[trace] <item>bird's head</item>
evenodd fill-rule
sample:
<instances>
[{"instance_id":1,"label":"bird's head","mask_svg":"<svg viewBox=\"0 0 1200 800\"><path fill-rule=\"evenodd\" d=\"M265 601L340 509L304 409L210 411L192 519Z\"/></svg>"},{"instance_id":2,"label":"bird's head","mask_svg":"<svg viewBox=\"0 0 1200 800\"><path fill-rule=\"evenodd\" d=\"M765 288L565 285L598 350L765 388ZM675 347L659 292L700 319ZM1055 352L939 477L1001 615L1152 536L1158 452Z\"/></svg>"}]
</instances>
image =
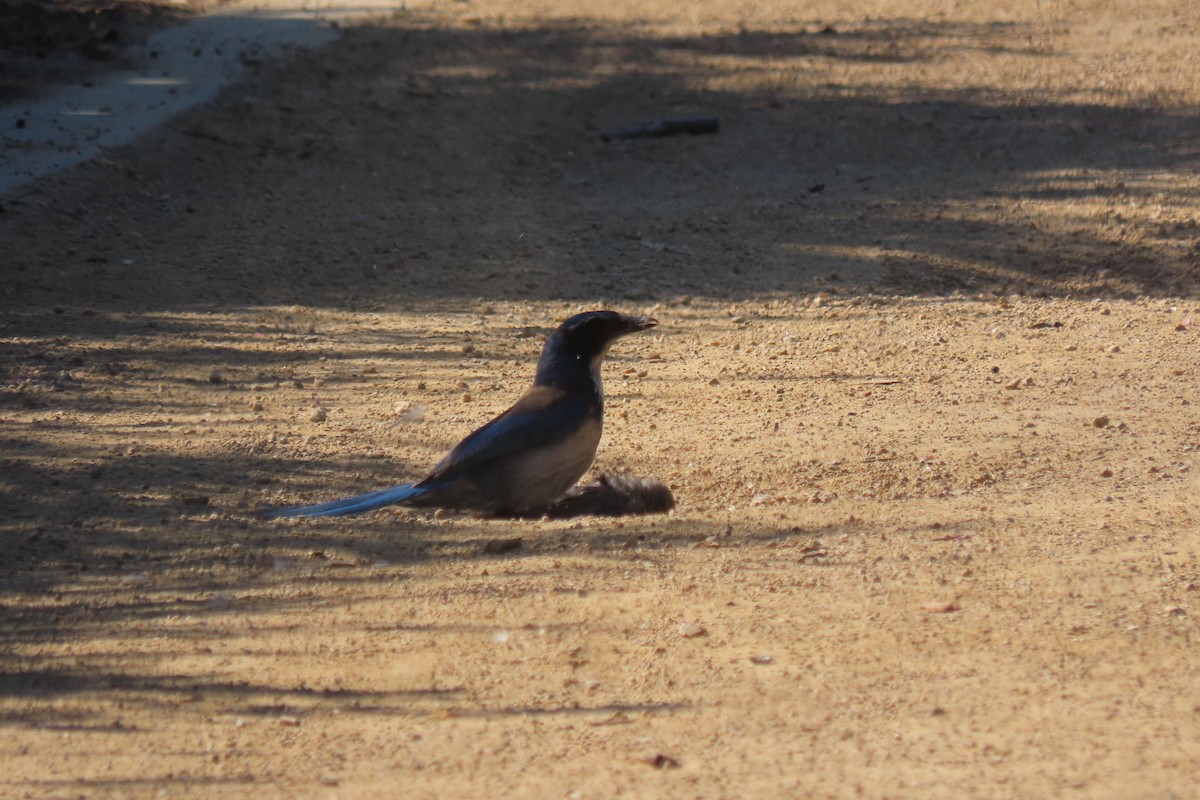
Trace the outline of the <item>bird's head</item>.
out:
<instances>
[{"instance_id":1,"label":"bird's head","mask_svg":"<svg viewBox=\"0 0 1200 800\"><path fill-rule=\"evenodd\" d=\"M599 390L599 366L611 344L620 337L654 327L658 322L651 317L627 315L609 310L600 310L578 314L564 321L547 340L539 362L536 383L542 385L560 384L568 380L573 382L576 378L591 379Z\"/></svg>"},{"instance_id":2,"label":"bird's head","mask_svg":"<svg viewBox=\"0 0 1200 800\"><path fill-rule=\"evenodd\" d=\"M578 357L585 359L604 354L613 341L623 336L653 327L658 323L654 318L628 315L608 310L581 312L562 323L554 334L563 338L568 346Z\"/></svg>"}]
</instances>

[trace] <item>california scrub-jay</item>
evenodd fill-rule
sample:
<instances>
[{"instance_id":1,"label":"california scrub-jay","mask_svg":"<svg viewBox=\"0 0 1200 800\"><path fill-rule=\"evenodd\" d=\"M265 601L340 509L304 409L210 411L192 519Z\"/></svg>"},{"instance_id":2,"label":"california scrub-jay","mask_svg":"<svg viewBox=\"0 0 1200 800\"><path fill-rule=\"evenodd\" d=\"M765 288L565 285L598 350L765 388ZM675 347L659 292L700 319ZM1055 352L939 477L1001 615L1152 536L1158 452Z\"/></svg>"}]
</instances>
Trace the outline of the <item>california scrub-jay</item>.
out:
<instances>
[{"instance_id":1,"label":"california scrub-jay","mask_svg":"<svg viewBox=\"0 0 1200 800\"><path fill-rule=\"evenodd\" d=\"M474 510L494 514L522 515L541 512L573 486L590 467L602 434L603 409L601 362L615 339L656 326L656 320L603 310L577 314L560 325L545 343L538 362L533 387L508 410L459 442L422 481L321 504L272 510L266 518L343 515L367 511L394 504Z\"/></svg>"}]
</instances>

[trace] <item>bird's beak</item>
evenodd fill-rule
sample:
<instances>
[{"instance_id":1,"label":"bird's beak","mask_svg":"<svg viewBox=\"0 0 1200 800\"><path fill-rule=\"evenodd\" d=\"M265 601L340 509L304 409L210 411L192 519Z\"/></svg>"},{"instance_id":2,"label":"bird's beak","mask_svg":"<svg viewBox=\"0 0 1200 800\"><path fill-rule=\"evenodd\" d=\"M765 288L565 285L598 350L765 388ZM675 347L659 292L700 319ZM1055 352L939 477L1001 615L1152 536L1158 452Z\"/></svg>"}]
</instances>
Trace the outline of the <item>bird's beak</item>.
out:
<instances>
[{"instance_id":1,"label":"bird's beak","mask_svg":"<svg viewBox=\"0 0 1200 800\"><path fill-rule=\"evenodd\" d=\"M656 319L648 316L641 317L630 317L630 332L635 332L649 329L654 327L658 324Z\"/></svg>"}]
</instances>

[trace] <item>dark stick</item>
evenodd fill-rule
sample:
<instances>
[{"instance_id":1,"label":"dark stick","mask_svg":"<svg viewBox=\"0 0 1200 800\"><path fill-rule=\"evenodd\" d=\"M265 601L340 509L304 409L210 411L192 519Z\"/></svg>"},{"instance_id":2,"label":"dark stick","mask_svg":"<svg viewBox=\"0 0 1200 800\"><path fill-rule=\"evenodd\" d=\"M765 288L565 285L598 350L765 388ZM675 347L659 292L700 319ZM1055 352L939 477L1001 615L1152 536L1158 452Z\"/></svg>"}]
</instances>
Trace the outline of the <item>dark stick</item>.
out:
<instances>
[{"instance_id":1,"label":"dark stick","mask_svg":"<svg viewBox=\"0 0 1200 800\"><path fill-rule=\"evenodd\" d=\"M675 118L658 120L644 125L618 129L601 134L602 140L607 142L640 137L656 137L683 134L704 134L717 132L719 128L719 119L715 117L693 117L689 118Z\"/></svg>"}]
</instances>

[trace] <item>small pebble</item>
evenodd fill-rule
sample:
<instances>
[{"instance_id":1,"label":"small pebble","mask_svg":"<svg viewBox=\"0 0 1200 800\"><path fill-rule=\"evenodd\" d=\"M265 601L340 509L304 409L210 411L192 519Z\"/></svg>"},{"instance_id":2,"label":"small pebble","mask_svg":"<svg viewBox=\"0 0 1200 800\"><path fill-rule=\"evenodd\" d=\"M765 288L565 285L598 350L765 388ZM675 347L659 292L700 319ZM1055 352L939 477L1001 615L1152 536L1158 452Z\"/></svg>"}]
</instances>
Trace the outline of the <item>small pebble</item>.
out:
<instances>
[{"instance_id":1,"label":"small pebble","mask_svg":"<svg viewBox=\"0 0 1200 800\"><path fill-rule=\"evenodd\" d=\"M214 384L221 384L224 382L224 378L220 372L214 370L209 377L209 381Z\"/></svg>"},{"instance_id":2,"label":"small pebble","mask_svg":"<svg viewBox=\"0 0 1200 800\"><path fill-rule=\"evenodd\" d=\"M1095 417L1092 421L1092 425L1097 428L1103 428L1109 426L1110 419L1106 416L1103 415Z\"/></svg>"},{"instance_id":3,"label":"small pebble","mask_svg":"<svg viewBox=\"0 0 1200 800\"><path fill-rule=\"evenodd\" d=\"M1117 345L1112 345L1106 348L1106 352L1111 353L1121 353L1121 348Z\"/></svg>"},{"instance_id":4,"label":"small pebble","mask_svg":"<svg viewBox=\"0 0 1200 800\"><path fill-rule=\"evenodd\" d=\"M1113 477L1114 473L1111 469L1104 469L1099 475L1104 478L1109 478Z\"/></svg>"},{"instance_id":5,"label":"small pebble","mask_svg":"<svg viewBox=\"0 0 1200 800\"><path fill-rule=\"evenodd\" d=\"M1017 378L1005 384L1004 388L1008 390L1015 390L1019 389L1022 383L1022 379Z\"/></svg>"},{"instance_id":6,"label":"small pebble","mask_svg":"<svg viewBox=\"0 0 1200 800\"><path fill-rule=\"evenodd\" d=\"M327 411L323 408L318 408L311 414L310 420L314 422L324 422L327 418Z\"/></svg>"},{"instance_id":7,"label":"small pebble","mask_svg":"<svg viewBox=\"0 0 1200 800\"><path fill-rule=\"evenodd\" d=\"M932 613L948 613L960 610L958 604L954 601L936 601L921 604L921 608L926 611Z\"/></svg>"},{"instance_id":8,"label":"small pebble","mask_svg":"<svg viewBox=\"0 0 1200 800\"><path fill-rule=\"evenodd\" d=\"M678 627L678 633L685 638L693 638L703 636L707 631L697 623L681 623Z\"/></svg>"},{"instance_id":9,"label":"small pebble","mask_svg":"<svg viewBox=\"0 0 1200 800\"><path fill-rule=\"evenodd\" d=\"M653 752L648 752L635 756L636 760L646 764L656 769L669 769L678 768L680 764L679 760L675 758L661 753Z\"/></svg>"}]
</instances>

